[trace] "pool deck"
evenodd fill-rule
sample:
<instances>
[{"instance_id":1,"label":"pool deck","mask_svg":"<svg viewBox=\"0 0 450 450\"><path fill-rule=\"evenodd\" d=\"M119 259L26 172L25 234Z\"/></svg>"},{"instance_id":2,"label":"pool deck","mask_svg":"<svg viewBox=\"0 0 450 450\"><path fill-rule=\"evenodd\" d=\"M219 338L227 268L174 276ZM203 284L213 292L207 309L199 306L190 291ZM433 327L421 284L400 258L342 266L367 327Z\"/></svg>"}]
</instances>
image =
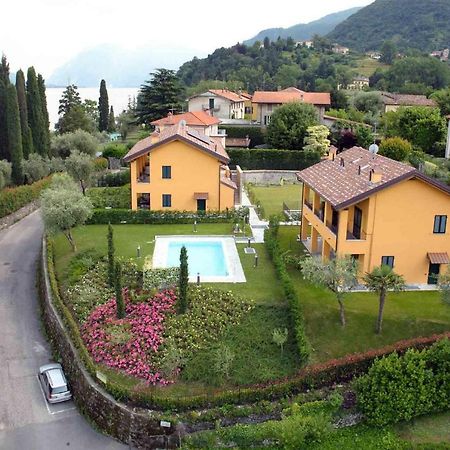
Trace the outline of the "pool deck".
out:
<instances>
[{"instance_id":1,"label":"pool deck","mask_svg":"<svg viewBox=\"0 0 450 450\"><path fill-rule=\"evenodd\" d=\"M210 236L184 235L168 235L163 236L155 236L155 245L153 255L153 268L163 268L167 267L168 251L170 242L181 240L185 242L193 241L197 241L209 242L207 241L221 242L224 254L228 275L224 276L202 276L200 273L200 282L223 283L245 283L246 279L236 246L235 240L233 236L228 236L214 235ZM197 275L192 275L188 277L190 282L197 282Z\"/></svg>"}]
</instances>

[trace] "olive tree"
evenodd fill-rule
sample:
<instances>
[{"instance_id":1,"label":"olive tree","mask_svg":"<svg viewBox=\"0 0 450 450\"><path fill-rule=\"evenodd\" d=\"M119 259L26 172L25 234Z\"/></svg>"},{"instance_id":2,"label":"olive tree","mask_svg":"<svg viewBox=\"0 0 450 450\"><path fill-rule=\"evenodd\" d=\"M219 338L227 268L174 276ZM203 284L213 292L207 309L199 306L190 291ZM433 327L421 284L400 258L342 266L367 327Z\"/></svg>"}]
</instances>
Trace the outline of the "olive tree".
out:
<instances>
[{"instance_id":1,"label":"olive tree","mask_svg":"<svg viewBox=\"0 0 450 450\"><path fill-rule=\"evenodd\" d=\"M343 327L346 325L346 320L344 303L345 295L357 285L357 263L352 257L337 258L326 261L322 261L321 257L311 257L303 259L300 263L303 277L314 284L328 288L334 293L339 305L340 313L340 320Z\"/></svg>"},{"instance_id":2,"label":"olive tree","mask_svg":"<svg viewBox=\"0 0 450 450\"><path fill-rule=\"evenodd\" d=\"M76 244L72 234L73 228L84 223L92 214L93 206L89 198L82 195L75 182L66 174L55 174L49 188L43 191L41 195L41 209L46 231L51 234L55 234L61 232L65 235L71 246L73 251L76 252Z\"/></svg>"},{"instance_id":3,"label":"olive tree","mask_svg":"<svg viewBox=\"0 0 450 450\"><path fill-rule=\"evenodd\" d=\"M85 195L86 187L91 176L94 171L94 166L92 157L86 154L81 153L75 150L71 154L65 161L66 169L69 175L75 180L79 182L82 190L83 195Z\"/></svg>"}]
</instances>

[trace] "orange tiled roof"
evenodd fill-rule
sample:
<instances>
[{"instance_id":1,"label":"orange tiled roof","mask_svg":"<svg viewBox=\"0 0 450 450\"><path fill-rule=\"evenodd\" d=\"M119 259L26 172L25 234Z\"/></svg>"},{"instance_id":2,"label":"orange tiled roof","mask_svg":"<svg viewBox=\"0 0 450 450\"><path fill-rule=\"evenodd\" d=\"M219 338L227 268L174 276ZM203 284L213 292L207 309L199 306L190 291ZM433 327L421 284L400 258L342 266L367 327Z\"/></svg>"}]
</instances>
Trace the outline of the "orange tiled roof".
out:
<instances>
[{"instance_id":1,"label":"orange tiled roof","mask_svg":"<svg viewBox=\"0 0 450 450\"><path fill-rule=\"evenodd\" d=\"M170 112L167 117L151 122L152 125L163 125L165 126L178 124L181 120L185 121L187 126L208 126L218 124L220 123L220 120L204 111L193 111L191 112L185 112L187 113L172 115Z\"/></svg>"},{"instance_id":2,"label":"orange tiled roof","mask_svg":"<svg viewBox=\"0 0 450 450\"><path fill-rule=\"evenodd\" d=\"M293 88L288 88L281 91L256 91L252 98L252 103L279 104L283 104L297 101L317 105L331 105L331 100L330 93L306 92Z\"/></svg>"},{"instance_id":3,"label":"orange tiled roof","mask_svg":"<svg viewBox=\"0 0 450 450\"><path fill-rule=\"evenodd\" d=\"M230 159L226 151L221 142L220 138L209 137L198 131L190 128L180 123L173 126L165 128L159 135L159 139L152 144L152 136L146 138L136 143L123 159L126 163L132 161L145 154L150 152L154 149L173 141L178 140L182 141L208 153L212 156L216 157L220 162L228 163Z\"/></svg>"},{"instance_id":4,"label":"orange tiled roof","mask_svg":"<svg viewBox=\"0 0 450 450\"><path fill-rule=\"evenodd\" d=\"M309 186L336 209L342 209L367 198L376 192L403 180L414 178L418 178L450 194L450 187L444 185L436 180L429 178L410 166L379 155L375 155L360 147L354 147L337 155L334 160L325 160L301 171L297 175L299 180ZM372 182L370 178L371 171L381 174L381 182Z\"/></svg>"},{"instance_id":5,"label":"orange tiled roof","mask_svg":"<svg viewBox=\"0 0 450 450\"><path fill-rule=\"evenodd\" d=\"M226 89L211 89L208 91L218 96L220 96L234 102L241 102L246 101L244 97L232 91L230 91Z\"/></svg>"},{"instance_id":6,"label":"orange tiled roof","mask_svg":"<svg viewBox=\"0 0 450 450\"><path fill-rule=\"evenodd\" d=\"M429 99L424 95L397 94L386 92L382 92L381 95L382 100L385 105L413 106L421 106L436 107L437 105L435 101L431 99Z\"/></svg>"}]
</instances>

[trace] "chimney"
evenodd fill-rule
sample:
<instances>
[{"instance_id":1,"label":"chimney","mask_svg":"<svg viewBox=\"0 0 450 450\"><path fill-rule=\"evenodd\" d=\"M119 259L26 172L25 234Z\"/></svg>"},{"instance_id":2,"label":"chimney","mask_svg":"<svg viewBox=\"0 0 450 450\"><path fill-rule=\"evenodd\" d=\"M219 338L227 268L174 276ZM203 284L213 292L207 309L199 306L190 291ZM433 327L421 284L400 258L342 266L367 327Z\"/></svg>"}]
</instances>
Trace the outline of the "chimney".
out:
<instances>
[{"instance_id":1,"label":"chimney","mask_svg":"<svg viewBox=\"0 0 450 450\"><path fill-rule=\"evenodd\" d=\"M154 131L150 136L150 141L151 145L156 144L159 140L160 134L156 131Z\"/></svg>"},{"instance_id":2,"label":"chimney","mask_svg":"<svg viewBox=\"0 0 450 450\"><path fill-rule=\"evenodd\" d=\"M361 167L359 164L358 169L358 175L361 175Z\"/></svg>"},{"instance_id":3,"label":"chimney","mask_svg":"<svg viewBox=\"0 0 450 450\"><path fill-rule=\"evenodd\" d=\"M333 146L330 146L329 148L328 155L328 159L332 161L334 161L337 153L337 148Z\"/></svg>"},{"instance_id":4,"label":"chimney","mask_svg":"<svg viewBox=\"0 0 450 450\"><path fill-rule=\"evenodd\" d=\"M372 169L370 172L370 181L373 183L378 183L382 181L382 172L378 169Z\"/></svg>"},{"instance_id":5,"label":"chimney","mask_svg":"<svg viewBox=\"0 0 450 450\"><path fill-rule=\"evenodd\" d=\"M340 165L341 167L345 167L345 162L343 158L341 156L340 161Z\"/></svg>"}]
</instances>

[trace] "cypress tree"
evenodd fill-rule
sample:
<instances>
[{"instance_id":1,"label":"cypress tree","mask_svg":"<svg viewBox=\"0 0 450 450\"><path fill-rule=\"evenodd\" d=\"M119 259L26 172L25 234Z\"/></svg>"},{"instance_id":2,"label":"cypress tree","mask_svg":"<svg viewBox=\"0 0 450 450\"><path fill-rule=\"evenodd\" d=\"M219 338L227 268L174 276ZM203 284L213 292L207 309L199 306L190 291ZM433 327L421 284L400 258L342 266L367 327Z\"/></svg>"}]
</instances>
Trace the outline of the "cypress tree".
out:
<instances>
[{"instance_id":1,"label":"cypress tree","mask_svg":"<svg viewBox=\"0 0 450 450\"><path fill-rule=\"evenodd\" d=\"M181 314L186 312L188 305L187 293L188 285L188 258L186 246L182 246L180 253L180 271L179 288L178 311Z\"/></svg>"},{"instance_id":2,"label":"cypress tree","mask_svg":"<svg viewBox=\"0 0 450 450\"><path fill-rule=\"evenodd\" d=\"M125 307L122 290L122 272L121 263L117 262L115 265L115 285L116 305L116 309L117 319L121 319L125 317Z\"/></svg>"},{"instance_id":3,"label":"cypress tree","mask_svg":"<svg viewBox=\"0 0 450 450\"><path fill-rule=\"evenodd\" d=\"M29 67L27 74L27 96L28 118L33 140L33 144L34 150L42 156L48 156L48 150L46 146L46 136L44 120L42 113L42 108L36 74L34 67Z\"/></svg>"},{"instance_id":4,"label":"cypress tree","mask_svg":"<svg viewBox=\"0 0 450 450\"><path fill-rule=\"evenodd\" d=\"M5 159L10 160L10 157L8 149L7 133L6 114L6 103L7 105L6 93L7 87L9 83L9 76L10 72L8 63L5 55L3 55L1 59L0 68L0 160Z\"/></svg>"},{"instance_id":5,"label":"cypress tree","mask_svg":"<svg viewBox=\"0 0 450 450\"><path fill-rule=\"evenodd\" d=\"M41 103L44 126L45 141L47 150L47 154L49 154L50 144L50 140L49 117L47 105L46 92L45 80L43 78L41 74L38 74L37 81L39 94Z\"/></svg>"},{"instance_id":6,"label":"cypress tree","mask_svg":"<svg viewBox=\"0 0 450 450\"><path fill-rule=\"evenodd\" d=\"M109 132L114 132L116 129L115 118L113 106L111 106L110 109L108 121L108 125L107 130Z\"/></svg>"},{"instance_id":7,"label":"cypress tree","mask_svg":"<svg viewBox=\"0 0 450 450\"><path fill-rule=\"evenodd\" d=\"M107 239L108 243L108 283L111 288L114 287L115 277L115 265L114 252L115 254L113 235L113 229L111 225L111 223L109 223L108 228L108 235Z\"/></svg>"},{"instance_id":8,"label":"cypress tree","mask_svg":"<svg viewBox=\"0 0 450 450\"><path fill-rule=\"evenodd\" d=\"M99 129L101 132L108 130L109 109L109 105L108 94L105 80L102 79L100 85L99 109Z\"/></svg>"},{"instance_id":9,"label":"cypress tree","mask_svg":"<svg viewBox=\"0 0 450 450\"><path fill-rule=\"evenodd\" d=\"M16 90L13 84L9 83L6 90L6 100L7 98L6 110L8 147L12 165L12 180L14 184L19 185L23 184L23 163L22 142L19 107L18 103Z\"/></svg>"},{"instance_id":10,"label":"cypress tree","mask_svg":"<svg viewBox=\"0 0 450 450\"><path fill-rule=\"evenodd\" d=\"M25 80L24 75L22 70L19 70L16 74L16 88L18 100L20 117L22 140L23 155L25 159L28 159L29 154L33 152L33 144L31 131L28 122L28 115L26 93Z\"/></svg>"}]
</instances>

